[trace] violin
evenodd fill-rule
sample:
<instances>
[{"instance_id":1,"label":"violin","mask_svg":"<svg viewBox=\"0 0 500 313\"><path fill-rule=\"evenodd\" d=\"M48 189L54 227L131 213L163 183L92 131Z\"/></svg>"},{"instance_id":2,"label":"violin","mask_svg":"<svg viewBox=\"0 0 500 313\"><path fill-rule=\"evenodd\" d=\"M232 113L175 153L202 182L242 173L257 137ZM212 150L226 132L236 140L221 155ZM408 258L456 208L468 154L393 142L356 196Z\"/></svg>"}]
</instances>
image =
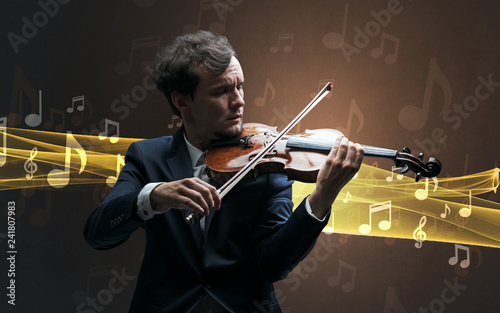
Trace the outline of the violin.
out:
<instances>
[{"instance_id":1,"label":"violin","mask_svg":"<svg viewBox=\"0 0 500 313\"><path fill-rule=\"evenodd\" d=\"M288 179L309 183L315 182L317 175L334 143L337 137L343 135L340 131L332 129L318 129L314 130L307 130L301 134L284 136L262 157L246 175L245 178L255 178L261 175L275 173L287 175ZM207 152L205 159L207 167L207 173L212 180L221 185L227 182L258 154L261 150L271 144L278 134L275 127L257 123L248 123L244 125L241 137L229 140L215 142ZM442 167L440 161L431 157L424 163L424 156L422 152L418 157L412 155L410 149L404 148L401 152L384 148L362 145L366 156L392 159L403 174L410 170L416 174L415 180L419 181L422 177L436 177L440 172Z\"/></svg>"},{"instance_id":2,"label":"violin","mask_svg":"<svg viewBox=\"0 0 500 313\"><path fill-rule=\"evenodd\" d=\"M222 186L217 191L221 199L242 179L248 177L257 177L262 174L279 173L287 175L289 179L315 183L317 175L335 140L341 133L335 130L324 130L307 131L302 134L293 136L287 136L288 132L324 98L332 90L333 86L329 81L307 106L278 134L274 128L261 124L245 124L241 137L224 141L213 143L205 158L207 173L211 179ZM441 162L431 157L424 165L422 153L417 157L413 156L408 148L404 148L402 152L368 146L363 146L366 155L393 159L397 166L402 168L401 173L411 170L416 173L416 182L422 177L435 177L441 172ZM204 216L198 213L193 213L186 217L186 223L196 223Z\"/></svg>"}]
</instances>

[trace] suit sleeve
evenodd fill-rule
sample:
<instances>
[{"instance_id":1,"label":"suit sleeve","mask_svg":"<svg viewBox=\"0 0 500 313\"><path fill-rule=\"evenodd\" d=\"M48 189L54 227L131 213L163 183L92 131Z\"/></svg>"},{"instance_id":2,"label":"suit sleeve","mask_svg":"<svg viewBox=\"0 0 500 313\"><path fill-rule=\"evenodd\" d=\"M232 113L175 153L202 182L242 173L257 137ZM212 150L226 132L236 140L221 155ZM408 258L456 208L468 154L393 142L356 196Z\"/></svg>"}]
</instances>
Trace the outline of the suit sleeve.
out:
<instances>
[{"instance_id":1,"label":"suit sleeve","mask_svg":"<svg viewBox=\"0 0 500 313\"><path fill-rule=\"evenodd\" d=\"M114 247L126 241L133 232L144 224L137 215L137 198L145 183L142 174L142 159L140 150L134 142L130 147L125 157L125 165L122 170L114 187L101 205L97 207L88 219L84 228L84 236L89 245L96 249L106 249Z\"/></svg>"},{"instance_id":2,"label":"suit sleeve","mask_svg":"<svg viewBox=\"0 0 500 313\"><path fill-rule=\"evenodd\" d=\"M308 213L305 206L305 198L301 203L292 213L293 204L291 200L292 188L283 176L279 177L274 177L270 176L268 191L270 194L265 197L264 212L260 218L261 222L257 226L254 238L257 262L265 278L272 282L280 280L286 277L291 270L301 261L305 258L312 249L319 235L328 222L329 215L322 221L317 220Z\"/></svg>"}]
</instances>

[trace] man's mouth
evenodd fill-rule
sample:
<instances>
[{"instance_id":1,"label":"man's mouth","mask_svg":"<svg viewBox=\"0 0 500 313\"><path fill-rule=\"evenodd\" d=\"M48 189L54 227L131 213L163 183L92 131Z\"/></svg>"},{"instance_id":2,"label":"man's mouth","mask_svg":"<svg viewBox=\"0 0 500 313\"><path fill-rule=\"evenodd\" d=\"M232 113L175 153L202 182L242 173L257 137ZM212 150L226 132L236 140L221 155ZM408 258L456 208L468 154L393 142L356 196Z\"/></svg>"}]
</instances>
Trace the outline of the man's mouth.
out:
<instances>
[{"instance_id":1,"label":"man's mouth","mask_svg":"<svg viewBox=\"0 0 500 313\"><path fill-rule=\"evenodd\" d=\"M240 113L233 115L232 116L227 119L229 120L237 120L242 118L242 114Z\"/></svg>"}]
</instances>

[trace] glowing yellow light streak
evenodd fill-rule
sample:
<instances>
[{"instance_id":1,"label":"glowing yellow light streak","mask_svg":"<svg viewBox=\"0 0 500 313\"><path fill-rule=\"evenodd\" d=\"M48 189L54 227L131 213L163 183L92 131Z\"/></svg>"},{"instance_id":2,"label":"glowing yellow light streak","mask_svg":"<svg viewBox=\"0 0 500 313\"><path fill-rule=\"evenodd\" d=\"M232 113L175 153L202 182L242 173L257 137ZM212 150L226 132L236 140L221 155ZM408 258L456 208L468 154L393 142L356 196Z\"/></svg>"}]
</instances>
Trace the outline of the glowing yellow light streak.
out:
<instances>
[{"instance_id":1,"label":"glowing yellow light streak","mask_svg":"<svg viewBox=\"0 0 500 313\"><path fill-rule=\"evenodd\" d=\"M108 178L117 176L117 170L122 169L117 166L118 154L125 155L130 144L141 139L119 138L118 143L111 143L109 137L102 140L95 136L48 132L11 128L7 128L7 150L6 164L0 168L0 191L15 189L42 187L51 187L51 181L56 183L57 188L63 188L67 185L76 185L99 184L105 182ZM33 147L37 147L37 155L32 160L37 166L36 172L32 173L33 178L27 180L26 175L25 163L30 159ZM68 182L61 178L61 172L68 172Z\"/></svg>"},{"instance_id":2,"label":"glowing yellow light streak","mask_svg":"<svg viewBox=\"0 0 500 313\"><path fill-rule=\"evenodd\" d=\"M422 236L425 232L425 240L467 244L500 247L500 204L473 196L497 191L499 183L499 169L497 168L484 172L460 177L437 179L424 179L417 183L412 178L404 177L400 180L395 179L389 182L385 179L391 176L391 172L363 164L356 178L346 185L332 207L332 217L324 231L348 234L413 239L421 243L421 237L413 237L418 227ZM314 190L314 184L295 182L293 199L296 204ZM371 228L360 226L369 224L371 219ZM421 221L423 216L426 216L424 226Z\"/></svg>"},{"instance_id":3,"label":"glowing yellow light streak","mask_svg":"<svg viewBox=\"0 0 500 313\"><path fill-rule=\"evenodd\" d=\"M496 168L485 172L458 177L436 178L425 178L416 183L413 178L393 175L392 172L363 164L357 176L346 185L332 207L332 214L325 232L398 238L413 239L417 249L425 245L425 241L435 241L496 247L500 247L500 204L477 196L498 191L500 169ZM130 144L141 139L129 138L121 138L116 142L106 138L68 133L57 133L2 127L1 131L6 135L0 143L6 147L6 161L0 168L0 191L28 188L62 188L70 186L104 184L113 185L124 163L123 158ZM293 200L296 206L314 189L316 185L294 182ZM50 173L67 175L52 185ZM36 146L36 156L33 150Z\"/></svg>"}]
</instances>

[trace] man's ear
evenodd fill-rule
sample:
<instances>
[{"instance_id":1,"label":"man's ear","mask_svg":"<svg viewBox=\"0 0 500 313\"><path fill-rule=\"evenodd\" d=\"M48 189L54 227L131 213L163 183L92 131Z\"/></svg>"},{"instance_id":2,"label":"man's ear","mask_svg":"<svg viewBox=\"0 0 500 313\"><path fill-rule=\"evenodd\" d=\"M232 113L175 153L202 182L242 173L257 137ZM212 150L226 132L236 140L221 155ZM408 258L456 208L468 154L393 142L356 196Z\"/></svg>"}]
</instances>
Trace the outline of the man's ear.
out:
<instances>
[{"instance_id":1,"label":"man's ear","mask_svg":"<svg viewBox=\"0 0 500 313\"><path fill-rule=\"evenodd\" d=\"M171 95L171 98L172 102L177 109L182 113L186 110L188 106L187 103L189 101L186 97L186 96L177 91L173 91Z\"/></svg>"}]
</instances>

